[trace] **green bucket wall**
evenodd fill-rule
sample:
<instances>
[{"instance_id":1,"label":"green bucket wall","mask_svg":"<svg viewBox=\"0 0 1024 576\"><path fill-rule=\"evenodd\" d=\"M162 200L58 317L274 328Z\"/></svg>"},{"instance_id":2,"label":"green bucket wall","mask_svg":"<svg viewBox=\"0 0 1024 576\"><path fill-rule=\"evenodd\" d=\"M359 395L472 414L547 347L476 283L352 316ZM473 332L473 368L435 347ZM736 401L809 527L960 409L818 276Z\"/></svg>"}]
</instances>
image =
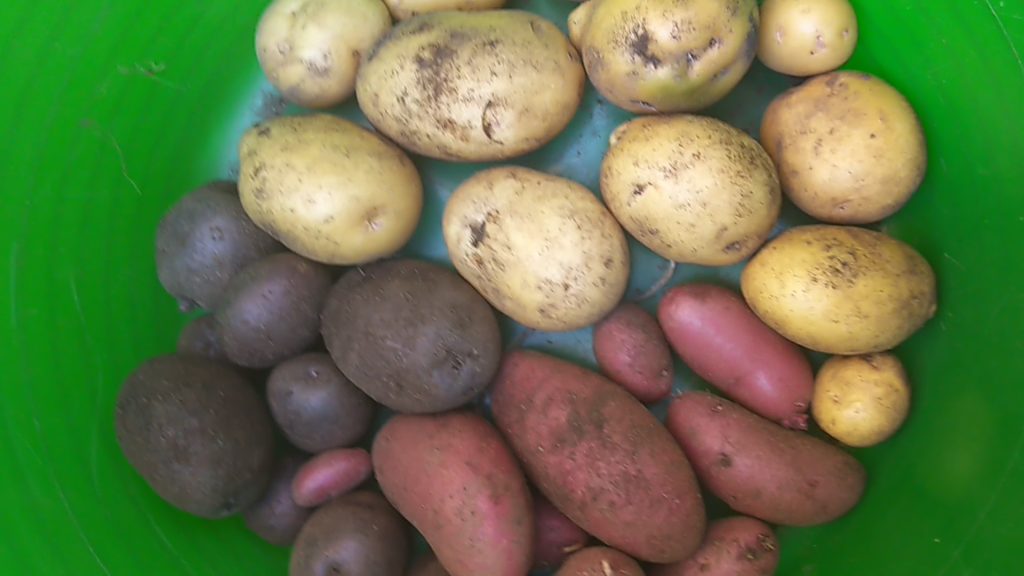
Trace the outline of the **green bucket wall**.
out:
<instances>
[{"instance_id":1,"label":"green bucket wall","mask_svg":"<svg viewBox=\"0 0 1024 576\"><path fill-rule=\"evenodd\" d=\"M239 134L255 119L275 109L253 55L253 31L264 1L159 0L154 2L15 0L0 5L0 199L0 391L0 573L51 575L286 575L287 551L266 546L235 520L208 522L189 517L158 500L122 458L113 437L113 403L122 379L144 358L171 350L184 319L155 280L153 235L160 216L175 199L206 180L230 175ZM856 452L870 471L870 487L859 509L826 528L781 530L783 575L1004 575L1024 573L1024 503L1024 195L1024 0L859 0L861 43L849 66L878 74L904 92L917 109L929 136L930 172L919 194L884 230L917 246L938 271L941 312L899 351L913 379L915 404L902 433L883 446ZM574 177L596 190L597 166L610 128L627 117L590 94L574 125L548 149L518 162ZM440 207L452 188L475 169L421 162L431 201L410 253L443 260L439 233ZM764 104L788 83L756 65L736 94L710 112L755 132ZM587 362L586 332L534 341ZM657 259L636 249L633 288L638 290L659 274ZM564 0L537 0L511 4L541 11L560 24L573 4ZM737 269L708 271L683 267L676 276L735 280ZM789 209L786 224L802 219Z\"/></svg>"}]
</instances>

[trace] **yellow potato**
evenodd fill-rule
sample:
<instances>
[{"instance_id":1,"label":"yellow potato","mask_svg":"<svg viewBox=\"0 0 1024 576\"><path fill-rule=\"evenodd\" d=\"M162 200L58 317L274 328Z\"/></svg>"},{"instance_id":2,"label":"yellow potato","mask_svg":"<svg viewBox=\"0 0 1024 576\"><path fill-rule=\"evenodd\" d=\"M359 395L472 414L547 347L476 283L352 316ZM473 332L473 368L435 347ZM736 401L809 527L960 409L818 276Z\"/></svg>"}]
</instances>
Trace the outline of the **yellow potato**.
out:
<instances>
[{"instance_id":1,"label":"yellow potato","mask_svg":"<svg viewBox=\"0 0 1024 576\"><path fill-rule=\"evenodd\" d=\"M811 409L814 419L826 433L847 445L855 447L869 447L887 440L901 427L909 411L911 392L904 369L898 358L890 354L874 354L863 356L851 356L831 357L817 373Z\"/></svg>"},{"instance_id":2,"label":"yellow potato","mask_svg":"<svg viewBox=\"0 0 1024 576\"><path fill-rule=\"evenodd\" d=\"M854 227L823 225L793 227L766 244L748 263L741 276L741 288L747 303L763 321L785 337L809 349L832 354L853 355L884 351L894 348L919 329L936 311L936 282L934 273L926 260L909 245L878 232Z\"/></svg>"},{"instance_id":3,"label":"yellow potato","mask_svg":"<svg viewBox=\"0 0 1024 576\"><path fill-rule=\"evenodd\" d=\"M362 53L370 49L391 27L391 16L381 0L275 0L264 12L258 25L256 37L257 57L267 78L287 100L304 107L320 109L337 105L354 94L357 69Z\"/></svg>"},{"instance_id":4,"label":"yellow potato","mask_svg":"<svg viewBox=\"0 0 1024 576\"><path fill-rule=\"evenodd\" d=\"M569 21L570 33L580 50L590 80L602 95L617 106L636 113L661 113L695 111L708 107L720 100L736 86L748 70L756 51L759 14L756 0L687 0L590 0L571 13Z\"/></svg>"},{"instance_id":5,"label":"yellow potato","mask_svg":"<svg viewBox=\"0 0 1024 576\"><path fill-rule=\"evenodd\" d=\"M601 165L601 194L611 211L627 231L655 253L673 261L712 266L728 266L746 259L764 243L777 221L782 201L778 178L771 160L758 143L741 131L713 118L691 115L641 117L622 125L613 133L610 148Z\"/></svg>"},{"instance_id":6,"label":"yellow potato","mask_svg":"<svg viewBox=\"0 0 1024 576\"><path fill-rule=\"evenodd\" d=\"M361 264L391 255L407 243L418 223L423 203L422 183L413 162L399 148L359 126L328 114L300 117L279 117L254 126L245 133L240 143L240 162L239 191L243 209L256 224L298 254L327 264L346 265Z\"/></svg>"},{"instance_id":7,"label":"yellow potato","mask_svg":"<svg viewBox=\"0 0 1024 576\"><path fill-rule=\"evenodd\" d=\"M837 69L849 59L855 49L858 38L858 27L855 11L848 0L765 0L760 9L761 29L757 57L768 67L781 73L796 76L812 76Z\"/></svg>"},{"instance_id":8,"label":"yellow potato","mask_svg":"<svg viewBox=\"0 0 1024 576\"><path fill-rule=\"evenodd\" d=\"M359 72L356 91L359 104L371 124L403 147L419 154L450 161L488 161L512 158L540 148L567 127L581 102L586 77L577 52L557 26L537 15L512 9L475 12L438 12L417 16L400 23L363 61Z\"/></svg>"},{"instance_id":9,"label":"yellow potato","mask_svg":"<svg viewBox=\"0 0 1024 576\"><path fill-rule=\"evenodd\" d=\"M482 170L458 187L449 200L443 216L443 234L451 259L459 273L497 309L527 327L547 331L571 331L591 325L609 313L621 300L627 286L630 265L628 245L624 233L612 216L590 191L576 182L525 168L505 167Z\"/></svg>"},{"instance_id":10,"label":"yellow potato","mask_svg":"<svg viewBox=\"0 0 1024 576\"><path fill-rule=\"evenodd\" d=\"M843 71L819 76L781 95L770 104L762 120L761 141L777 167L784 192L800 209L819 220L842 224L861 224L879 221L898 211L917 190L925 175L927 160L925 136L913 108L899 92L878 78L863 73Z\"/></svg>"},{"instance_id":11,"label":"yellow potato","mask_svg":"<svg viewBox=\"0 0 1024 576\"><path fill-rule=\"evenodd\" d=\"M451 10L460 10L464 11L493 9L502 8L507 0L384 0L390 10L393 17L397 20L404 20L423 13Z\"/></svg>"}]
</instances>

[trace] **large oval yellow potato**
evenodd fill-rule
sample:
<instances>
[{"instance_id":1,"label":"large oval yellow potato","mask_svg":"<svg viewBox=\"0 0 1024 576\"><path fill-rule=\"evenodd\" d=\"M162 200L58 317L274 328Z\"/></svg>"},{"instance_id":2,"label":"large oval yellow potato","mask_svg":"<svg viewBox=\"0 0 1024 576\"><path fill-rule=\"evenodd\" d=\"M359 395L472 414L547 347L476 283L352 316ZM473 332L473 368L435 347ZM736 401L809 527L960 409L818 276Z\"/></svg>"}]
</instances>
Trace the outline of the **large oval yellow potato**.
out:
<instances>
[{"instance_id":1,"label":"large oval yellow potato","mask_svg":"<svg viewBox=\"0 0 1024 576\"><path fill-rule=\"evenodd\" d=\"M397 25L363 61L358 76L356 92L360 107L375 127L403 147L418 154L451 161L488 161L512 158L543 147L569 124L581 102L586 78L578 53L558 28L540 16L522 11L495 10L478 12L440 12L416 16Z\"/></svg>"},{"instance_id":2,"label":"large oval yellow potato","mask_svg":"<svg viewBox=\"0 0 1024 576\"><path fill-rule=\"evenodd\" d=\"M382 0L275 0L265 10L259 22L256 37L257 58L267 78L282 94L285 99L304 107L320 109L340 104L354 93L357 70L362 53L369 50L391 27L391 17Z\"/></svg>"},{"instance_id":3,"label":"large oval yellow potato","mask_svg":"<svg viewBox=\"0 0 1024 576\"><path fill-rule=\"evenodd\" d=\"M841 71L816 77L780 95L768 106L762 121L760 140L777 166L784 192L800 209L819 220L841 224L861 224L879 221L898 211L911 197L923 180L927 164L927 151L924 133L913 108L899 92L880 79L864 73Z\"/></svg>"},{"instance_id":4,"label":"large oval yellow potato","mask_svg":"<svg viewBox=\"0 0 1024 576\"><path fill-rule=\"evenodd\" d=\"M624 233L613 217L590 191L576 182L525 168L503 167L481 171L457 188L448 202L443 219L443 235L452 261L459 273L496 308L524 326L545 331L571 331L591 325L609 313L621 300L627 287L630 265L628 245Z\"/></svg>"},{"instance_id":5,"label":"large oval yellow potato","mask_svg":"<svg viewBox=\"0 0 1024 576\"><path fill-rule=\"evenodd\" d=\"M741 289L748 304L763 321L785 337L809 349L832 354L851 355L878 352L894 348L919 329L936 311L936 278L928 262L909 245L881 233L856 227L824 225L793 227L769 242L746 266L741 277Z\"/></svg>"},{"instance_id":6,"label":"large oval yellow potato","mask_svg":"<svg viewBox=\"0 0 1024 576\"><path fill-rule=\"evenodd\" d=\"M296 253L316 261L339 265L361 264L391 255L407 243L418 223L423 203L422 183L417 170L406 154L397 147L354 123L330 115L314 115L299 117L278 117L252 127L243 136L240 146L239 194L243 209L256 224Z\"/></svg>"},{"instance_id":7,"label":"large oval yellow potato","mask_svg":"<svg viewBox=\"0 0 1024 576\"><path fill-rule=\"evenodd\" d=\"M758 57L766 66L781 73L796 76L811 76L835 70L845 63L853 53L858 39L858 26L855 11L848 0L765 0L760 8L761 30L759 37Z\"/></svg>"},{"instance_id":8,"label":"large oval yellow potato","mask_svg":"<svg viewBox=\"0 0 1024 576\"><path fill-rule=\"evenodd\" d=\"M655 253L673 261L711 266L726 266L740 262L755 252L768 237L778 218L782 201L778 178L770 158L756 141L741 131L716 119L692 115L640 117L620 126L612 135L610 148L601 165L601 195L611 211L627 231Z\"/></svg>"},{"instance_id":9,"label":"large oval yellow potato","mask_svg":"<svg viewBox=\"0 0 1024 576\"><path fill-rule=\"evenodd\" d=\"M817 374L811 408L814 419L826 433L848 446L865 447L876 445L888 439L902 426L909 412L911 392L903 366L896 356L887 353L856 356L835 356L826 361Z\"/></svg>"},{"instance_id":10,"label":"large oval yellow potato","mask_svg":"<svg viewBox=\"0 0 1024 576\"><path fill-rule=\"evenodd\" d=\"M384 0L396 20L404 20L420 14L431 12L454 10L460 10L465 11L495 9L503 7L507 0Z\"/></svg>"},{"instance_id":11,"label":"large oval yellow potato","mask_svg":"<svg viewBox=\"0 0 1024 576\"><path fill-rule=\"evenodd\" d=\"M710 106L724 97L738 84L749 68L756 52L759 14L756 0L687 0L591 0L571 13L569 21L570 33L581 52L588 76L599 92L617 106L636 113L662 113L696 111Z\"/></svg>"}]
</instances>

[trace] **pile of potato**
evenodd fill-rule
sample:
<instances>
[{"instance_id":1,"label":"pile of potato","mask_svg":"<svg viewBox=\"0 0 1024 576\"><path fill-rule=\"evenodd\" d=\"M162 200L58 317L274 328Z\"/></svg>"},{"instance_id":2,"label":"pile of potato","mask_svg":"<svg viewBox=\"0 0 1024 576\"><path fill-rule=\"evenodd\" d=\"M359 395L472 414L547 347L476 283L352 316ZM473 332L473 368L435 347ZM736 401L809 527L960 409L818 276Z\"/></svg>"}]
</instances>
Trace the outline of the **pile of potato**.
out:
<instances>
[{"instance_id":1,"label":"pile of potato","mask_svg":"<svg viewBox=\"0 0 1024 576\"><path fill-rule=\"evenodd\" d=\"M911 390L894 350L936 312L936 278L927 261L909 245L868 227L899 211L924 179L927 153L922 129L909 103L883 80L860 72L834 71L852 55L859 32L848 0L588 0L573 11L563 30L537 14L503 8L503 0L275 0L265 11L256 34L257 55L267 77L287 101L312 111L260 121L241 138L238 182L211 182L179 200L159 223L156 258L159 280L184 311L203 310L182 332L176 353L143 362L126 380L116 405L116 436L128 461L164 501L206 519L243 514L248 527L272 545L292 546L291 575L519 576L547 568L565 576L772 575L781 552L771 526L813 526L835 521L857 506L867 484L867 470L842 446L869 447L894 435L907 416ZM608 102L639 115L616 128L600 167L600 194L565 178L514 165L514 159L541 148L568 127L590 82ZM402 256L423 216L424 186L411 154L452 162L492 162L449 192L440 231L454 269ZM812 77L775 99L764 115L759 141L720 120L695 114L722 99L740 82L755 57L777 72ZM674 264L720 267L746 262L738 290L706 282L654 287L656 314L625 298L631 264L628 236ZM501 336L500 314L530 330L560 332L592 327L595 371ZM776 233L784 199L821 222ZM322 112L354 96L373 130ZM677 357L712 390L673 393ZM735 513L710 519L704 499L713 495ZM431 552L413 559L414 530L423 536ZM816 373L807 351L832 355ZM664 401L669 408L663 423L646 406Z\"/></svg>"}]
</instances>

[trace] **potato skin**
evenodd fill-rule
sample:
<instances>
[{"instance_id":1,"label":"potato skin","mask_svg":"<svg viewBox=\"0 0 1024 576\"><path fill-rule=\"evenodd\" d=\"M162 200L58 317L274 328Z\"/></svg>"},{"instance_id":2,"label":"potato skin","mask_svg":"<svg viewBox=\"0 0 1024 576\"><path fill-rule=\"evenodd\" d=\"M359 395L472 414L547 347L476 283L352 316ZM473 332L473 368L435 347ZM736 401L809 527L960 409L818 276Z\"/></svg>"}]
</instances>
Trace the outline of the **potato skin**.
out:
<instances>
[{"instance_id":1,"label":"potato skin","mask_svg":"<svg viewBox=\"0 0 1024 576\"><path fill-rule=\"evenodd\" d=\"M458 272L496 308L525 326L546 331L572 331L592 325L613 310L625 293L629 277L629 247L623 231L605 207L588 189L573 181L526 168L502 167L480 171L457 188L448 201L443 218L443 235L452 261Z\"/></svg>"},{"instance_id":2,"label":"potato skin","mask_svg":"<svg viewBox=\"0 0 1024 576\"><path fill-rule=\"evenodd\" d=\"M893 354L873 354L861 356L836 356L826 361L816 376L812 412L815 420L824 431L846 445L857 447L869 447L887 440L902 426L909 412L911 391L902 363Z\"/></svg>"},{"instance_id":3,"label":"potato skin","mask_svg":"<svg viewBox=\"0 0 1024 576\"><path fill-rule=\"evenodd\" d=\"M379 0L274 0L264 12L257 27L256 39L257 57L268 80L290 101L306 108L327 108L340 103L354 94L356 75L361 53L369 50L391 27L391 18L385 5Z\"/></svg>"},{"instance_id":4,"label":"potato skin","mask_svg":"<svg viewBox=\"0 0 1024 576\"><path fill-rule=\"evenodd\" d=\"M596 373L539 352L518 350L508 353L491 390L493 418L539 490L574 523L604 542L640 560L666 563L681 560L697 549L705 531L704 503L687 459L659 421L625 390Z\"/></svg>"},{"instance_id":5,"label":"potato skin","mask_svg":"<svg viewBox=\"0 0 1024 576\"><path fill-rule=\"evenodd\" d=\"M734 516L715 521L710 524L704 541L697 553L686 561L670 565L657 566L650 571L650 576L770 576L774 573L779 561L779 547L778 542L770 526L759 520L743 516Z\"/></svg>"},{"instance_id":6,"label":"potato skin","mask_svg":"<svg viewBox=\"0 0 1024 576\"><path fill-rule=\"evenodd\" d=\"M866 471L855 458L836 447L804 433L785 429L727 400L702 392L688 392L677 398L669 407L666 425L691 461L703 486L737 511L772 523L789 526L810 526L830 522L846 514L859 502L865 488Z\"/></svg>"},{"instance_id":7,"label":"potato skin","mask_svg":"<svg viewBox=\"0 0 1024 576\"><path fill-rule=\"evenodd\" d=\"M840 71L816 77L780 95L769 105L762 119L761 141L777 167L784 192L801 210L823 222L842 224L863 224L879 221L897 212L914 194L923 180L927 167L927 148L923 130L913 108L899 92L880 79L860 72Z\"/></svg>"},{"instance_id":8,"label":"potato skin","mask_svg":"<svg viewBox=\"0 0 1024 576\"><path fill-rule=\"evenodd\" d=\"M598 365L609 378L621 385L643 403L659 402L668 396L672 388L674 373L671 352L657 320L636 304L624 302L596 326L593 333L593 348Z\"/></svg>"},{"instance_id":9,"label":"potato skin","mask_svg":"<svg viewBox=\"0 0 1024 576\"><path fill-rule=\"evenodd\" d=\"M466 412L450 412L446 414L426 416L400 415L392 417L379 431L371 451L375 473L381 489L390 502L422 533L444 567L453 576L521 576L527 573L532 562L534 530L533 510L528 487L519 465L497 431L482 417Z\"/></svg>"},{"instance_id":10,"label":"potato skin","mask_svg":"<svg viewBox=\"0 0 1024 576\"><path fill-rule=\"evenodd\" d=\"M738 263L753 254L767 239L779 216L782 199L779 181L771 159L758 142L741 131L717 119L693 115L676 115L638 118L621 125L612 135L610 147L601 165L601 189L603 198L616 218L631 235L658 255L673 261L711 266L725 266Z\"/></svg>"},{"instance_id":11,"label":"potato skin","mask_svg":"<svg viewBox=\"0 0 1024 576\"><path fill-rule=\"evenodd\" d=\"M464 11L497 9L503 7L507 0L384 0L395 20L405 20L417 15L425 13L449 10L460 10Z\"/></svg>"},{"instance_id":12,"label":"potato skin","mask_svg":"<svg viewBox=\"0 0 1024 576\"><path fill-rule=\"evenodd\" d=\"M741 290L750 308L769 326L787 338L809 349L832 354L853 355L890 350L906 340L933 316L937 307L936 280L930 265L913 247L879 232L855 227L820 225L793 227L768 243L746 266L741 275Z\"/></svg>"},{"instance_id":13,"label":"potato skin","mask_svg":"<svg viewBox=\"0 0 1024 576\"><path fill-rule=\"evenodd\" d=\"M620 551L606 547L590 547L575 553L569 557L560 569L556 572L554 576L644 576L644 572L638 563L633 559Z\"/></svg>"},{"instance_id":14,"label":"potato skin","mask_svg":"<svg viewBox=\"0 0 1024 576\"><path fill-rule=\"evenodd\" d=\"M758 50L758 58L769 68L781 73L794 76L811 76L835 70L844 64L854 52L858 38L858 28L856 15L848 0L766 0L761 4L760 15L761 21Z\"/></svg>"},{"instance_id":15,"label":"potato skin","mask_svg":"<svg viewBox=\"0 0 1024 576\"><path fill-rule=\"evenodd\" d=\"M324 263L342 265L362 264L393 254L407 243L419 222L423 200L422 184L417 169L403 151L375 134L351 122L330 115L313 115L294 117L278 117L259 124L246 131L241 140L239 192L244 210L255 223L296 253Z\"/></svg>"},{"instance_id":16,"label":"potato skin","mask_svg":"<svg viewBox=\"0 0 1024 576\"><path fill-rule=\"evenodd\" d=\"M574 26L588 76L600 93L617 106L635 113L667 113L701 110L720 100L736 86L748 70L756 51L759 14L756 0L690 0L683 2L676 0L597 0L581 7Z\"/></svg>"},{"instance_id":17,"label":"potato skin","mask_svg":"<svg viewBox=\"0 0 1024 576\"><path fill-rule=\"evenodd\" d=\"M675 287L668 292L659 304L658 319L673 349L691 369L726 395L759 415L791 428L803 430L807 429L807 411L813 394L814 376L809 362L800 349L767 326L750 310L740 296L728 288L707 284L694 283Z\"/></svg>"},{"instance_id":18,"label":"potato skin","mask_svg":"<svg viewBox=\"0 0 1024 576\"><path fill-rule=\"evenodd\" d=\"M314 507L319 506L341 495L352 491L369 478L372 473L372 465L370 456L365 449L357 448L341 448L322 452L304 463L295 476L292 483L292 497L295 503L304 507Z\"/></svg>"},{"instance_id":19,"label":"potato skin","mask_svg":"<svg viewBox=\"0 0 1024 576\"><path fill-rule=\"evenodd\" d=\"M492 161L512 158L543 147L567 126L581 103L586 77L577 51L554 24L538 15L516 10L494 10L477 12L438 12L416 16L399 24L362 60L356 88L359 105L369 121L380 131L409 151L439 159L453 161Z\"/></svg>"}]
</instances>

